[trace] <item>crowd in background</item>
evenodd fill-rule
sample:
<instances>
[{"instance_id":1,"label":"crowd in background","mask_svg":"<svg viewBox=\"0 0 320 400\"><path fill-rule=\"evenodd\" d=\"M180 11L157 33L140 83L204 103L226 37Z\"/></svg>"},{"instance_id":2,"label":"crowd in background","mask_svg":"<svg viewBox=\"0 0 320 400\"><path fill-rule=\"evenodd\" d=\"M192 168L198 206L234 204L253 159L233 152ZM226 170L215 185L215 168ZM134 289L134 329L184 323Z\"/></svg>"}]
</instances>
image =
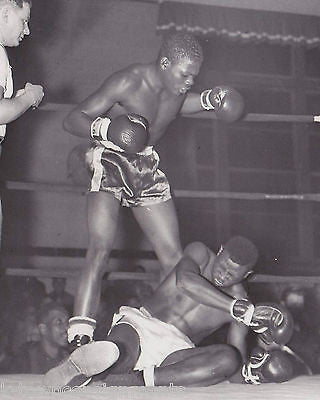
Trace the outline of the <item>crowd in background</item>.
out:
<instances>
[{"instance_id":1,"label":"crowd in background","mask_svg":"<svg viewBox=\"0 0 320 400\"><path fill-rule=\"evenodd\" d=\"M0 302L1 306L0 319L0 374L17 373L24 373L43 374L53 367L57 365L72 351L67 341L68 318L72 315L73 305L73 296L65 290L66 284L66 278L52 278L52 292L47 293L45 283L34 277L0 276ZM104 280L103 289L97 319L97 326L95 334L95 340L103 340L111 325L113 315L121 305L127 304L136 307L140 306L145 296L151 294L152 290L151 286L143 281L112 281Z\"/></svg>"},{"instance_id":2,"label":"crowd in background","mask_svg":"<svg viewBox=\"0 0 320 400\"><path fill-rule=\"evenodd\" d=\"M65 290L66 284L66 278L52 278L52 292L48 293L43 282L34 277L16 277L3 275L0 279L0 302L1 306L0 321L0 374L17 373L26 373L43 374L66 358L70 351L67 341L68 320L73 308L73 296ZM273 284L251 283L249 287L250 298L254 303L267 301L284 304L291 312L295 322L294 334L287 346L293 353L302 366L301 374L320 374L320 315L318 311L320 307L320 284L305 286L286 284ZM112 281L105 279L102 286L102 295L97 317L97 326L95 334L95 340L104 340L105 336L111 325L113 315L121 305L129 305L138 308L143 302L144 298L152 294L152 286L145 281L116 280ZM225 331L221 329L208 337L200 345L204 345L226 341ZM250 343L250 334L248 339Z\"/></svg>"}]
</instances>

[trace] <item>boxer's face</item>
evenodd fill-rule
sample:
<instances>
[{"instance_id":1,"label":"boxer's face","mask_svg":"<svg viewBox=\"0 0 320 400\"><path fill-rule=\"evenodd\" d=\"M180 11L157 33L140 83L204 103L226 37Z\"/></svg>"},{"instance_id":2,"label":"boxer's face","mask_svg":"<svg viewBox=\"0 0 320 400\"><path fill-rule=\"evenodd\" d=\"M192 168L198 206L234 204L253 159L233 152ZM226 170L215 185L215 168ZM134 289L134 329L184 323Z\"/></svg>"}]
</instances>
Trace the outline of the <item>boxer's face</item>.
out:
<instances>
[{"instance_id":1,"label":"boxer's face","mask_svg":"<svg viewBox=\"0 0 320 400\"><path fill-rule=\"evenodd\" d=\"M175 62L169 60L165 57L163 57L160 62L160 64L163 74L163 81L166 88L168 90L172 93L178 96L186 94L191 87L194 83L194 78L198 75L201 65L199 61L193 61L188 58L183 58Z\"/></svg>"},{"instance_id":2,"label":"boxer's face","mask_svg":"<svg viewBox=\"0 0 320 400\"><path fill-rule=\"evenodd\" d=\"M217 255L214 262L212 270L212 280L215 285L219 287L228 287L233 285L239 283L245 279L250 272L250 268L238 264L232 261L227 250L221 249Z\"/></svg>"},{"instance_id":3,"label":"boxer's face","mask_svg":"<svg viewBox=\"0 0 320 400\"><path fill-rule=\"evenodd\" d=\"M2 45L10 47L14 47L18 46L25 36L30 34L29 26L28 25L30 17L30 6L28 3L24 3L22 8L9 3L0 10L1 14L2 32Z\"/></svg>"}]
</instances>

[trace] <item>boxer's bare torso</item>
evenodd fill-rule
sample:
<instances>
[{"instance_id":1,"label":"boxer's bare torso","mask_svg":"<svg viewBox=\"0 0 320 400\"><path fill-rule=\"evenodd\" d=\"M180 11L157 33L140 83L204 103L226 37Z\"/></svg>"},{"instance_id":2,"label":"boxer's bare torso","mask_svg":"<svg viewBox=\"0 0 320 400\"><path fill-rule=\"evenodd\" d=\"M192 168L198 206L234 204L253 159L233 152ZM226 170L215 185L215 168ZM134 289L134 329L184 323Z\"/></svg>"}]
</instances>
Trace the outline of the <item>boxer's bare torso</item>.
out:
<instances>
[{"instance_id":1,"label":"boxer's bare torso","mask_svg":"<svg viewBox=\"0 0 320 400\"><path fill-rule=\"evenodd\" d=\"M174 269L157 289L152 297L146 301L143 305L151 314L154 317L158 318L164 322L172 324L184 333L193 341L198 342L219 328L226 323L237 323L232 318L228 312L201 304L190 297L177 287L176 282L176 273ZM207 260L200 267L204 277L211 282L210 273L216 256L210 249L206 248ZM216 288L220 291L236 298L241 298L246 297L246 292L242 284L239 283L227 288Z\"/></svg>"},{"instance_id":2,"label":"boxer's bare torso","mask_svg":"<svg viewBox=\"0 0 320 400\"><path fill-rule=\"evenodd\" d=\"M171 81L164 83L157 64L134 64L112 75L103 83L101 87L76 108L72 115L76 118L74 133L80 136L88 136L92 119L101 116L107 116L111 119L121 114L134 113L145 117L149 123L150 140L148 145L154 145L165 133L168 126L176 117L179 112L190 113L201 111L200 94L187 93L199 71L200 63L182 60L172 66L170 75Z\"/></svg>"}]
</instances>

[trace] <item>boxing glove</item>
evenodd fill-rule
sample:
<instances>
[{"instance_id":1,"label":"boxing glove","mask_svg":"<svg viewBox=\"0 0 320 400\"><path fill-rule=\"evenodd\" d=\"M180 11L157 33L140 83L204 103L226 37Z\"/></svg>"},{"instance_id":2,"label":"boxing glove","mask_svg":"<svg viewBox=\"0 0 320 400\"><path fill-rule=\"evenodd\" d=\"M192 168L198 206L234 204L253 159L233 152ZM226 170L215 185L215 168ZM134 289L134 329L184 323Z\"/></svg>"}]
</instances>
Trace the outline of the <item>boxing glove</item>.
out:
<instances>
[{"instance_id":1,"label":"boxing glove","mask_svg":"<svg viewBox=\"0 0 320 400\"><path fill-rule=\"evenodd\" d=\"M250 384L271 383L278 383L287 381L293 378L294 374L294 368L287 354L280 350L273 350L268 352L256 346L251 353L247 361L243 366L241 371L245 382Z\"/></svg>"},{"instance_id":2,"label":"boxing glove","mask_svg":"<svg viewBox=\"0 0 320 400\"><path fill-rule=\"evenodd\" d=\"M279 304L269 303L258 303L255 307L255 311L251 322L251 326L254 331L259 334L259 337L264 343L269 345L273 343L280 345L284 345L288 343L293 335L294 325L293 317L287 308Z\"/></svg>"},{"instance_id":3,"label":"boxing glove","mask_svg":"<svg viewBox=\"0 0 320 400\"><path fill-rule=\"evenodd\" d=\"M244 101L242 96L236 89L226 86L219 86L212 89L205 90L201 93L200 98L201 105L204 110L213 110L219 120L230 123L239 120L242 116L244 112Z\"/></svg>"},{"instance_id":4,"label":"boxing glove","mask_svg":"<svg viewBox=\"0 0 320 400\"><path fill-rule=\"evenodd\" d=\"M120 115L112 119L99 117L94 120L91 125L91 137L96 140L101 141L110 141L119 147L124 151L130 154L141 152L148 144L149 138L148 121L143 117L136 114L128 114L126 115Z\"/></svg>"},{"instance_id":5,"label":"boxing glove","mask_svg":"<svg viewBox=\"0 0 320 400\"><path fill-rule=\"evenodd\" d=\"M232 317L238 321L243 323L248 326L250 326L254 311L255 308L253 304L247 299L235 299L234 301L233 299L230 309L230 313Z\"/></svg>"},{"instance_id":6,"label":"boxing glove","mask_svg":"<svg viewBox=\"0 0 320 400\"><path fill-rule=\"evenodd\" d=\"M281 305L272 303L259 303L255 306L246 299L235 299L231 305L230 313L232 317L250 327L255 332L259 334L259 338L265 343L268 344L275 343L281 345L287 344L292 337L294 326L294 321L289 311Z\"/></svg>"}]
</instances>

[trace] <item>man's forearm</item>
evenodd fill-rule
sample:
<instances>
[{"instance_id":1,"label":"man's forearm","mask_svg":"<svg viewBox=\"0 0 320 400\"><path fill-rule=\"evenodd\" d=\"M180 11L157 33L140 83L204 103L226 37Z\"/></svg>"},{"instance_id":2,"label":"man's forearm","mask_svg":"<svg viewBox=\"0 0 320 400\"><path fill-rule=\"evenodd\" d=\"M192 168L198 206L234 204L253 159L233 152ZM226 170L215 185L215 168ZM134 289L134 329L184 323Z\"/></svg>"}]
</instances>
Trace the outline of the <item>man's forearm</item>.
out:
<instances>
[{"instance_id":1,"label":"man's forearm","mask_svg":"<svg viewBox=\"0 0 320 400\"><path fill-rule=\"evenodd\" d=\"M28 96L23 94L21 96L8 99L4 98L0 100L0 124L7 124L15 120L25 113L32 105L32 100Z\"/></svg>"}]
</instances>

